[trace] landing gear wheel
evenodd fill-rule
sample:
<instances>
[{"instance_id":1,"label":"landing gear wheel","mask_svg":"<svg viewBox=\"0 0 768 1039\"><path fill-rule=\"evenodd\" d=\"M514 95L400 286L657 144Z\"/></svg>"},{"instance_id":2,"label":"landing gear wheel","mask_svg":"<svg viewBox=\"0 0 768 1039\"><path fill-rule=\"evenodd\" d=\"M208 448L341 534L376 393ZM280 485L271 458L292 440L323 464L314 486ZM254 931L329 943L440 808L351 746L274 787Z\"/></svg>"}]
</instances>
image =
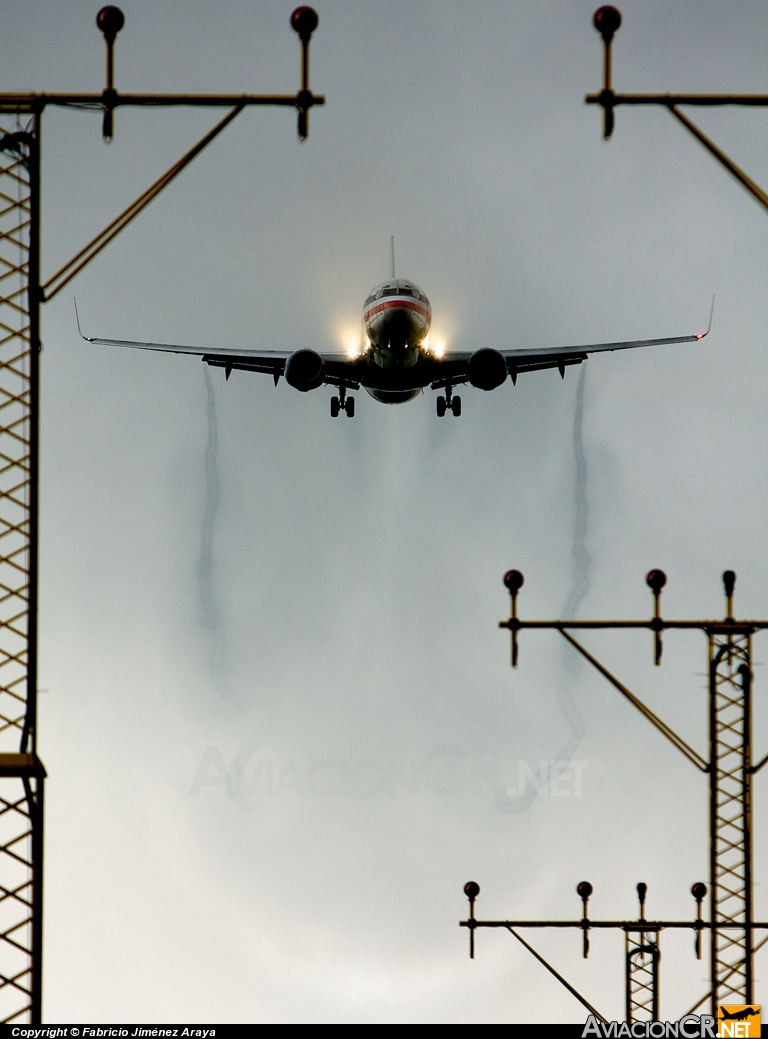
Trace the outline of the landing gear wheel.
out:
<instances>
[{"instance_id":1,"label":"landing gear wheel","mask_svg":"<svg viewBox=\"0 0 768 1039\"><path fill-rule=\"evenodd\" d=\"M454 417L459 417L461 414L461 396L454 396L452 401L451 408Z\"/></svg>"},{"instance_id":2,"label":"landing gear wheel","mask_svg":"<svg viewBox=\"0 0 768 1039\"><path fill-rule=\"evenodd\" d=\"M330 409L331 417L334 418L338 417L340 409L340 402L338 397L332 396L330 403Z\"/></svg>"},{"instance_id":3,"label":"landing gear wheel","mask_svg":"<svg viewBox=\"0 0 768 1039\"><path fill-rule=\"evenodd\" d=\"M354 397L349 396L351 397L347 397L345 408L346 413L348 418L353 418L355 413L355 401Z\"/></svg>"},{"instance_id":4,"label":"landing gear wheel","mask_svg":"<svg viewBox=\"0 0 768 1039\"><path fill-rule=\"evenodd\" d=\"M436 399L436 411L438 417L444 417L446 412L446 401L444 396L440 395Z\"/></svg>"}]
</instances>

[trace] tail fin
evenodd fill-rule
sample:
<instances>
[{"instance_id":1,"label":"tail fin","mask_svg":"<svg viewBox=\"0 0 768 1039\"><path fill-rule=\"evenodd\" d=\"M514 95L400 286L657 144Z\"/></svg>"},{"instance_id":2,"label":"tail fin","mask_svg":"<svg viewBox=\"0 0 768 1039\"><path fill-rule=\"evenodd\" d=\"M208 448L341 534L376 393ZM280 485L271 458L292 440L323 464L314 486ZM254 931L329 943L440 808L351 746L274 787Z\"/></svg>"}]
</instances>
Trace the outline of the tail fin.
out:
<instances>
[{"instance_id":1,"label":"tail fin","mask_svg":"<svg viewBox=\"0 0 768 1039\"><path fill-rule=\"evenodd\" d=\"M390 236L390 278L393 279L395 278L395 263L394 240L394 236Z\"/></svg>"}]
</instances>

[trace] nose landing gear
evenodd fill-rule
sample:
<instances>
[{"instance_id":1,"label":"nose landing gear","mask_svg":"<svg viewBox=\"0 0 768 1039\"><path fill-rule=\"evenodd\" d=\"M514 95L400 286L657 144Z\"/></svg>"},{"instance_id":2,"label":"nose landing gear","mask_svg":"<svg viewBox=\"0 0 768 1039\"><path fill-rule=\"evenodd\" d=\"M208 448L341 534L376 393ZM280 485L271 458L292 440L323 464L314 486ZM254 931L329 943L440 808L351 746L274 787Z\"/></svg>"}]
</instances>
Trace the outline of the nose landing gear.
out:
<instances>
[{"instance_id":1,"label":"nose landing gear","mask_svg":"<svg viewBox=\"0 0 768 1039\"><path fill-rule=\"evenodd\" d=\"M342 384L339 389L339 396L332 396L330 403L330 411L332 419L338 417L340 411L345 411L348 418L354 417L355 411L355 400L353 396L346 397L346 387Z\"/></svg>"},{"instance_id":2,"label":"nose landing gear","mask_svg":"<svg viewBox=\"0 0 768 1039\"><path fill-rule=\"evenodd\" d=\"M461 416L461 397L457 395L452 396L452 386L447 383L445 396L439 395L436 399L436 411L438 417L444 417L447 410L451 411L455 417Z\"/></svg>"}]
</instances>

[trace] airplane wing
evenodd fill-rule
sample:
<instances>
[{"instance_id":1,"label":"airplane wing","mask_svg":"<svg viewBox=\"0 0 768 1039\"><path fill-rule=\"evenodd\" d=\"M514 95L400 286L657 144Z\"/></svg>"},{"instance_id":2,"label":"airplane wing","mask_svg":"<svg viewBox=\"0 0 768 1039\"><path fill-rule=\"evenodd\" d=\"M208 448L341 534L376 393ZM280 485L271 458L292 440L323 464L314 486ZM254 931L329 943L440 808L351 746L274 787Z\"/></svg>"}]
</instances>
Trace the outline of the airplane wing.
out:
<instances>
[{"instance_id":1,"label":"airplane wing","mask_svg":"<svg viewBox=\"0 0 768 1039\"><path fill-rule=\"evenodd\" d=\"M94 344L198 356L210 366L224 368L227 380L233 370L250 371L272 375L275 385L284 373L287 360L293 351L272 351L231 348L226 349L110 339L86 336L82 339ZM567 347L506 349L499 351L506 360L509 373L514 383L520 373L557 368L563 376L566 367L582 363L592 353L697 341L705 337L709 332L687 336ZM454 352L435 360L431 383L433 390L443 387L448 383L462 383L468 381L471 352ZM355 377L355 362L342 353L320 353L325 363L325 382L338 385L343 381L348 388L359 389L359 384Z\"/></svg>"},{"instance_id":2,"label":"airplane wing","mask_svg":"<svg viewBox=\"0 0 768 1039\"><path fill-rule=\"evenodd\" d=\"M505 349L498 350L506 360L508 370L514 383L519 373L552 368L558 368L563 376L565 367L582 363L593 353L699 341L706 337L712 328L712 311L706 332L682 336L596 344L590 344L568 347L552 347ZM432 383L433 388L439 388L451 381L466 381L471 352L445 354L442 359L440 376Z\"/></svg>"},{"instance_id":3,"label":"airplane wing","mask_svg":"<svg viewBox=\"0 0 768 1039\"><path fill-rule=\"evenodd\" d=\"M571 347L555 347L511 349L499 351L506 357L510 369L517 367L518 369L536 367L558 367L564 362L579 363L592 353L631 349L644 347L700 341L709 333L709 328L707 332L683 336L620 342L593 344Z\"/></svg>"},{"instance_id":4,"label":"airplane wing","mask_svg":"<svg viewBox=\"0 0 768 1039\"><path fill-rule=\"evenodd\" d=\"M237 369L265 372L273 375L276 383L284 371L287 360L294 351L280 351L258 350L243 348L205 348L193 346L132 341L85 336L81 330L77 305L75 299L75 309L78 332L83 340L94 344L199 356L203 361L213 366L224 367L228 378L231 371ZM343 368L347 371L354 363L345 353L321 353L328 369L326 382L338 382L339 369Z\"/></svg>"},{"instance_id":5,"label":"airplane wing","mask_svg":"<svg viewBox=\"0 0 768 1039\"><path fill-rule=\"evenodd\" d=\"M256 351L245 349L227 349L205 348L183 345L129 341L86 336L82 339L94 344L198 356L209 365L225 368L227 379L233 369L241 369L272 374L276 384L284 372L286 362L291 353L283 351Z\"/></svg>"},{"instance_id":6,"label":"airplane wing","mask_svg":"<svg viewBox=\"0 0 768 1039\"><path fill-rule=\"evenodd\" d=\"M94 344L198 356L210 366L225 368L227 379L232 370L244 370L272 374L276 385L285 368L286 363L293 351L275 351L240 348L217 348L120 340L86 336L81 333L78 319L78 331L84 340ZM321 353L326 365L326 382L338 384L343 373L345 385L358 389L357 383L351 383L346 375L354 363L343 353Z\"/></svg>"}]
</instances>

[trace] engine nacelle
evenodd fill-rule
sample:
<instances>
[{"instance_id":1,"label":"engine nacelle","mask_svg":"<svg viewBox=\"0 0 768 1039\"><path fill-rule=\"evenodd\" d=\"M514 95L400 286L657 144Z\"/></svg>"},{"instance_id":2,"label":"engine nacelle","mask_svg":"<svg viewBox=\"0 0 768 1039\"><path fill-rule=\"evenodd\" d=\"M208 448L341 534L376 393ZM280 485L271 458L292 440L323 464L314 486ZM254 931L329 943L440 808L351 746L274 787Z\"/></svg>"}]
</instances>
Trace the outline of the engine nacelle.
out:
<instances>
[{"instance_id":1,"label":"engine nacelle","mask_svg":"<svg viewBox=\"0 0 768 1039\"><path fill-rule=\"evenodd\" d=\"M498 350L491 348L481 348L472 354L469 361L468 371L471 384L476 387L488 391L495 389L506 380L508 373L507 364L504 357Z\"/></svg>"},{"instance_id":2,"label":"engine nacelle","mask_svg":"<svg viewBox=\"0 0 768 1039\"><path fill-rule=\"evenodd\" d=\"M324 360L319 354L310 349L301 349L296 351L288 358L285 369L285 378L289 385L303 393L317 388L324 382Z\"/></svg>"}]
</instances>

